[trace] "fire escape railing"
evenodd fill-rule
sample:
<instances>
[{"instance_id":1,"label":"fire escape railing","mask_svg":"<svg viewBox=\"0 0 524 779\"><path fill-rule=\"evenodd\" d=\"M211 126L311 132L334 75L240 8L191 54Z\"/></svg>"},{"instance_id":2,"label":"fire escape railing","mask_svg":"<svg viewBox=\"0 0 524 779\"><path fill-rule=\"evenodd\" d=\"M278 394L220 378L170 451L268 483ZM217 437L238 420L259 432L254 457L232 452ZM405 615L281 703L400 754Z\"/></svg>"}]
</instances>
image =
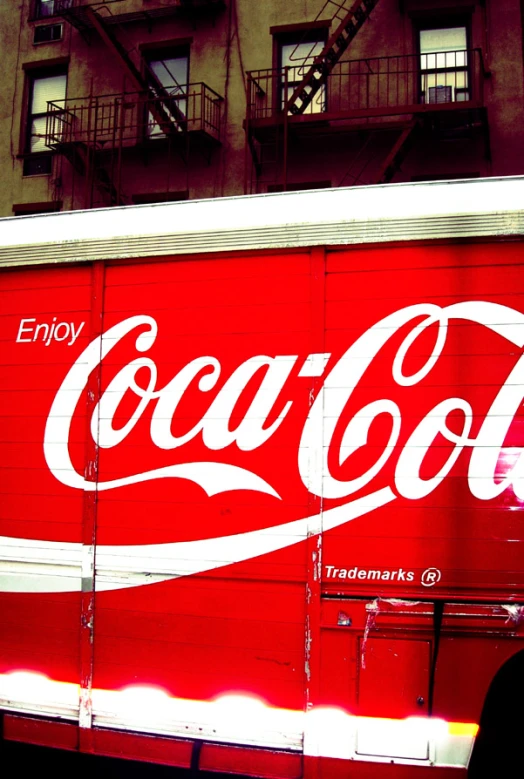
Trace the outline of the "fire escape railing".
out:
<instances>
[{"instance_id":1,"label":"fire escape railing","mask_svg":"<svg viewBox=\"0 0 524 779\"><path fill-rule=\"evenodd\" d=\"M220 142L222 97L204 83L193 83L180 88L168 97L157 97L142 93L125 93L77 98L71 98L61 101L48 103L46 134L46 145L57 150L68 145L80 144L104 150L120 146L131 146L148 141L153 142L166 136L155 119L155 108L161 107L168 116L176 113L177 119L173 123L181 136L194 132L203 133L214 141Z\"/></svg>"},{"instance_id":2,"label":"fire escape railing","mask_svg":"<svg viewBox=\"0 0 524 779\"><path fill-rule=\"evenodd\" d=\"M348 60L338 62L326 78L325 85L318 92L301 116L295 117L289 112L289 119L300 121L302 116L322 119L322 114L344 117L366 117L424 112L462 108L461 104L484 106L483 86L486 73L481 49L473 49L422 55L416 54ZM248 93L247 118L250 124L259 120L281 118L284 112L286 75L285 69L267 69L248 72Z\"/></svg>"}]
</instances>

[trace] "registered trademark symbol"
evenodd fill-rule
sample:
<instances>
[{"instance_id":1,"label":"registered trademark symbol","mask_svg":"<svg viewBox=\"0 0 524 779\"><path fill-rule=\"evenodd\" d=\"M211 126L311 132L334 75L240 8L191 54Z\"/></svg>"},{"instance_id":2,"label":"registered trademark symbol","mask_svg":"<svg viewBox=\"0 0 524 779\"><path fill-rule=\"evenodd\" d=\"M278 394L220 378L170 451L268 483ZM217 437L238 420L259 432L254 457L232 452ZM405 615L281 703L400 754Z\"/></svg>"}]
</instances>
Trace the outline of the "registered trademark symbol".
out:
<instances>
[{"instance_id":1,"label":"registered trademark symbol","mask_svg":"<svg viewBox=\"0 0 524 779\"><path fill-rule=\"evenodd\" d=\"M436 585L441 579L442 574L440 570L436 568L427 568L422 574L421 579L422 586L429 587Z\"/></svg>"}]
</instances>

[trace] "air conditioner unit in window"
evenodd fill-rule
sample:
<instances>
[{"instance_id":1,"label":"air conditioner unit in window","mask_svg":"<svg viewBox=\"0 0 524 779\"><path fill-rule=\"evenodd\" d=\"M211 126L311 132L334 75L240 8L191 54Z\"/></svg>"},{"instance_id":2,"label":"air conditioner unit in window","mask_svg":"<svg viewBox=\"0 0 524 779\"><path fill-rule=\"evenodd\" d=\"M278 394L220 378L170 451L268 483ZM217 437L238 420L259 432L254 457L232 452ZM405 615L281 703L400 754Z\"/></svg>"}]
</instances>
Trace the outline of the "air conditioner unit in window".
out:
<instances>
[{"instance_id":1,"label":"air conditioner unit in window","mask_svg":"<svg viewBox=\"0 0 524 779\"><path fill-rule=\"evenodd\" d=\"M432 104L436 104L452 102L453 98L452 86L445 86L442 85L434 87L429 87L428 92L428 103Z\"/></svg>"}]
</instances>

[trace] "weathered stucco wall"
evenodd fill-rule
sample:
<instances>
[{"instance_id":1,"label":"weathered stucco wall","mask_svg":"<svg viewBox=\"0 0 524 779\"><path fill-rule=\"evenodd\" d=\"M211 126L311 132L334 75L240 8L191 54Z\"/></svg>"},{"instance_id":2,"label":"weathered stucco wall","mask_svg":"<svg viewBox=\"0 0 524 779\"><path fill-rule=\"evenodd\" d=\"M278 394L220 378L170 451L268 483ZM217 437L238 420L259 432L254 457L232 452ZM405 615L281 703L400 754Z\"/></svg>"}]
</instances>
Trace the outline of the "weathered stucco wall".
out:
<instances>
[{"instance_id":1,"label":"weathered stucco wall","mask_svg":"<svg viewBox=\"0 0 524 779\"><path fill-rule=\"evenodd\" d=\"M187 191L192 199L242 193L247 179L252 191L282 184L280 158L266 180L253 185L250 154L246 152L244 126L246 111L245 73L250 70L271 68L275 63L274 43L271 29L313 22L324 6L324 0L276 0L257 3L250 0L227 0L223 8L212 11L196 10L194 16L163 17L111 26L132 58L138 65L140 52L158 44L175 45L178 40L190 46L190 82L204 82L222 97L222 145L209 148L198 144L179 150L163 141L123 149L121 158L111 157L105 142L101 165L118 173L122 193L128 201L135 195ZM440 0L381 0L345 54L343 60L416 54L417 25L429 20L470 17L470 46L482 49L488 75L482 79L488 118L491 160L486 157L486 133L479 132L432 135L430 131L408 151L394 181L449 175L506 175L524 173L524 87L521 3L517 0L451 3ZM67 98L134 91L116 54L93 32L89 42L67 22L62 41L33 45L34 26L62 21L57 18L31 22L31 0L0 5L0 32L4 71L0 86L0 157L2 164L2 186L0 190L0 215L12 215L14 204L37 204L61 199L63 209L83 207L89 186L65 159L56 159L51 175L23 176L23 124L28 97L26 81L33 68L57 62L68 62ZM362 152L366 127L348 133L349 122L329 123L310 137L291 133L288 138L287 183L293 186L300 182L330 182L334 186L373 182L394 141L396 117L390 117L391 131L375 133ZM173 5L166 0L119 0L108 4L105 13L124 14ZM107 195L94 187L93 205L107 205ZM328 18L335 9L331 5L320 19Z\"/></svg>"}]
</instances>

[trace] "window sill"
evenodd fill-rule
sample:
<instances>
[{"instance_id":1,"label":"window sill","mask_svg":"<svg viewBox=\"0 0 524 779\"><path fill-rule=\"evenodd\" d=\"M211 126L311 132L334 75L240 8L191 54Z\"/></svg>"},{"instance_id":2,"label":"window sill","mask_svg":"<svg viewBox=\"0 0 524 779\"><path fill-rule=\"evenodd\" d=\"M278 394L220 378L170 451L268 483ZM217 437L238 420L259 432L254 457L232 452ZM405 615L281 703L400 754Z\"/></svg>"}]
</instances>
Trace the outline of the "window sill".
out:
<instances>
[{"instance_id":1,"label":"window sill","mask_svg":"<svg viewBox=\"0 0 524 779\"><path fill-rule=\"evenodd\" d=\"M38 17L32 16L28 18L28 23L34 24L35 23L40 23L44 24L49 21L59 21L62 16L55 14L47 16L43 17Z\"/></svg>"},{"instance_id":2,"label":"window sill","mask_svg":"<svg viewBox=\"0 0 524 779\"><path fill-rule=\"evenodd\" d=\"M63 38L58 39L49 41L33 42L32 46L36 47L39 47L52 44L58 44L63 42Z\"/></svg>"}]
</instances>

